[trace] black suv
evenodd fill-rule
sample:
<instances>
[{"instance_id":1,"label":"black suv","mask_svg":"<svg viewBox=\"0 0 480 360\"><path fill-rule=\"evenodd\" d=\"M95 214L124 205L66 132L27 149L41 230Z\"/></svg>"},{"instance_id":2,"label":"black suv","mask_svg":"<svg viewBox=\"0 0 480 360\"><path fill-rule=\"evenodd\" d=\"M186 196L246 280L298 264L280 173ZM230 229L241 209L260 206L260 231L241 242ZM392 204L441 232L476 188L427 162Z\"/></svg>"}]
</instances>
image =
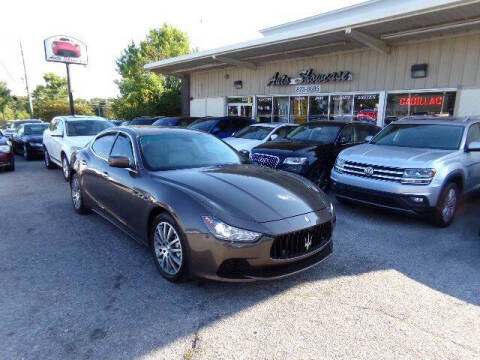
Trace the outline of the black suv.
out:
<instances>
[{"instance_id":1,"label":"black suv","mask_svg":"<svg viewBox=\"0 0 480 360\"><path fill-rule=\"evenodd\" d=\"M372 124L355 121L315 121L301 125L287 134L286 138L265 143L253 149L250 154L250 162L261 165L297 173L310 179L322 190L328 189L330 180L330 173L339 152L346 148L366 142L378 132L380 128Z\"/></svg>"}]
</instances>

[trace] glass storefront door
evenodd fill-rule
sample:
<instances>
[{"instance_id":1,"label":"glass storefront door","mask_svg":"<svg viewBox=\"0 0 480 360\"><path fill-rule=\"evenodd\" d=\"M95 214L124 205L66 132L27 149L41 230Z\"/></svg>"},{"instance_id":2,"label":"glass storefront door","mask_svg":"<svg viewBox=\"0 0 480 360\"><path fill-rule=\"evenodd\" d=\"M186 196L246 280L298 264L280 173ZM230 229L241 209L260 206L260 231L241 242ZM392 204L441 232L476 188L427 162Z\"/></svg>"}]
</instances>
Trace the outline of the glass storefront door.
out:
<instances>
[{"instance_id":1,"label":"glass storefront door","mask_svg":"<svg viewBox=\"0 0 480 360\"><path fill-rule=\"evenodd\" d=\"M302 124L307 122L308 108L308 96L296 96L294 97L290 97L290 122L298 124Z\"/></svg>"},{"instance_id":2,"label":"glass storefront door","mask_svg":"<svg viewBox=\"0 0 480 360\"><path fill-rule=\"evenodd\" d=\"M289 97L287 96L284 96L280 97L274 97L273 100L273 114L272 121L275 122L288 122L289 120Z\"/></svg>"},{"instance_id":3,"label":"glass storefront door","mask_svg":"<svg viewBox=\"0 0 480 360\"><path fill-rule=\"evenodd\" d=\"M328 120L329 102L329 95L324 96L309 96L309 108L308 121L323 120Z\"/></svg>"},{"instance_id":4,"label":"glass storefront door","mask_svg":"<svg viewBox=\"0 0 480 360\"><path fill-rule=\"evenodd\" d=\"M227 100L227 116L239 116L252 118L253 111L252 113L253 102L253 97L228 97Z\"/></svg>"},{"instance_id":5,"label":"glass storefront door","mask_svg":"<svg viewBox=\"0 0 480 360\"><path fill-rule=\"evenodd\" d=\"M346 115L351 115L353 110L353 95L332 95L330 99L330 118L333 119L337 116Z\"/></svg>"},{"instance_id":6,"label":"glass storefront door","mask_svg":"<svg viewBox=\"0 0 480 360\"><path fill-rule=\"evenodd\" d=\"M272 114L273 98L271 97L257 97L257 122L263 123L268 122L272 122Z\"/></svg>"}]
</instances>

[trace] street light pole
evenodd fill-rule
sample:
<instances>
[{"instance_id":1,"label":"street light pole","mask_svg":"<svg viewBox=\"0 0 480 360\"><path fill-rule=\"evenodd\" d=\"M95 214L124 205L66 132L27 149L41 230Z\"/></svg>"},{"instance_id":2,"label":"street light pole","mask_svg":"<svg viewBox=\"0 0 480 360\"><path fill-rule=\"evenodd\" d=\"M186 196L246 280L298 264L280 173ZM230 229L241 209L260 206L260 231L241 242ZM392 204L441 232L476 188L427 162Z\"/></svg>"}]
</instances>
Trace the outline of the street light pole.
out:
<instances>
[{"instance_id":1,"label":"street light pole","mask_svg":"<svg viewBox=\"0 0 480 360\"><path fill-rule=\"evenodd\" d=\"M75 114L74 104L73 95L71 89L70 73L69 68L69 63L66 63L67 79L69 96L70 110L71 115L74 116Z\"/></svg>"},{"instance_id":2,"label":"street light pole","mask_svg":"<svg viewBox=\"0 0 480 360\"><path fill-rule=\"evenodd\" d=\"M24 71L25 84L28 98L29 108L30 117L33 118L33 108L32 101L30 93L28 84L28 80L25 62L24 57L23 49L21 41L20 42L20 47Z\"/></svg>"}]
</instances>

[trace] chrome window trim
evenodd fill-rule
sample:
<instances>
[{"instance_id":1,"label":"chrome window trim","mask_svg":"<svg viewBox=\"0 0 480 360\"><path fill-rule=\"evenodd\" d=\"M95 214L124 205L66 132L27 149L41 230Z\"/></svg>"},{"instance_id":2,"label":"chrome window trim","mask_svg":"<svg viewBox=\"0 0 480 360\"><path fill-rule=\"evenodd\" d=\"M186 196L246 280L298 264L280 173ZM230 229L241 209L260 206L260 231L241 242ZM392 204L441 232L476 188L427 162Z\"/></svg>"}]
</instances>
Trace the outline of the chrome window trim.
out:
<instances>
[{"instance_id":1,"label":"chrome window trim","mask_svg":"<svg viewBox=\"0 0 480 360\"><path fill-rule=\"evenodd\" d=\"M114 145L120 133L127 136L130 140L132 148L132 152L134 157L134 168L129 168L129 170L136 172L138 172L138 159L136 150L134 146L135 142L132 136L128 133L124 131L120 130L110 130L112 131L107 131L104 133L99 134L95 136L89 147L89 148L94 155L108 163L108 160L97 154L93 148L93 145L98 138L102 137L107 135L114 134L115 138L110 149L109 155L110 155Z\"/></svg>"}]
</instances>

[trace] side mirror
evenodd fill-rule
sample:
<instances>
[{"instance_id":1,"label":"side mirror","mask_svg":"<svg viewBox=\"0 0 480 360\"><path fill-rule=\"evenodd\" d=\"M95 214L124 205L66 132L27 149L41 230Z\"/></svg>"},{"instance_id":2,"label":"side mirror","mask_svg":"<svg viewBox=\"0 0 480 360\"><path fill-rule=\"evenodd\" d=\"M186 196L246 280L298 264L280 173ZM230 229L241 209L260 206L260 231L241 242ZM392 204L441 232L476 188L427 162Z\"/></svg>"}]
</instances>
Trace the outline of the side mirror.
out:
<instances>
[{"instance_id":1,"label":"side mirror","mask_svg":"<svg viewBox=\"0 0 480 360\"><path fill-rule=\"evenodd\" d=\"M239 153L245 162L249 162L249 158L250 152L244 149L243 150L239 150Z\"/></svg>"},{"instance_id":2,"label":"side mirror","mask_svg":"<svg viewBox=\"0 0 480 360\"><path fill-rule=\"evenodd\" d=\"M480 142L476 141L473 142L469 144L467 149L468 151L472 151L477 152L475 151L480 151Z\"/></svg>"},{"instance_id":3,"label":"side mirror","mask_svg":"<svg viewBox=\"0 0 480 360\"><path fill-rule=\"evenodd\" d=\"M279 136L277 134L273 134L272 136L271 134L270 141L272 141L276 140Z\"/></svg>"},{"instance_id":4,"label":"side mirror","mask_svg":"<svg viewBox=\"0 0 480 360\"><path fill-rule=\"evenodd\" d=\"M110 167L123 168L129 168L130 166L130 161L128 157L120 156L110 156L108 159L108 163Z\"/></svg>"},{"instance_id":5,"label":"side mirror","mask_svg":"<svg viewBox=\"0 0 480 360\"><path fill-rule=\"evenodd\" d=\"M373 138L373 136L367 136L365 139L366 142L370 142Z\"/></svg>"}]
</instances>

